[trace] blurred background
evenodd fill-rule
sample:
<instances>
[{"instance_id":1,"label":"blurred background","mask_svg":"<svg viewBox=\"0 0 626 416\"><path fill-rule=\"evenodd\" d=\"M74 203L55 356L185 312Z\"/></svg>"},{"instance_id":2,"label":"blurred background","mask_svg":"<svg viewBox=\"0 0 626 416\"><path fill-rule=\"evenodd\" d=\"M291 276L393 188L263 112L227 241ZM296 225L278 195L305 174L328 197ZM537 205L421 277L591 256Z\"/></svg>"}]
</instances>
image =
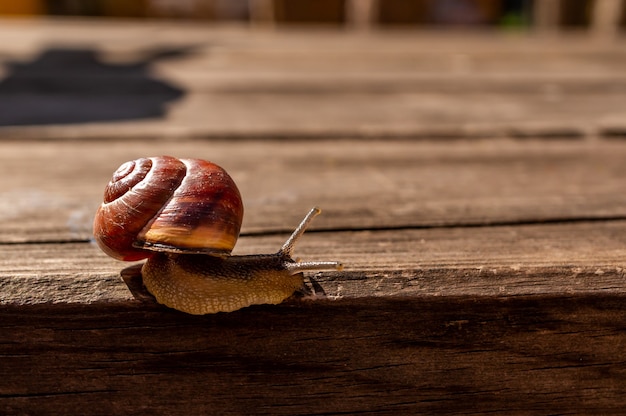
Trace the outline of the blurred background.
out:
<instances>
[{"instance_id":1,"label":"blurred background","mask_svg":"<svg viewBox=\"0 0 626 416\"><path fill-rule=\"evenodd\" d=\"M153 120L151 134L168 132L178 134L290 134L326 130L334 134L374 129L378 135L408 129L414 134L425 126L447 127L446 136L477 125L491 127L513 123L515 129L544 122L569 131L577 122L584 126L575 134L619 121L624 79L620 40L626 28L626 0L95 0L0 0L0 126L20 126L19 137L27 132L24 127L145 120ZM483 93L480 99L463 97L463 93ZM32 131L33 138L57 131ZM128 126L134 132L148 124ZM16 133L3 129L5 135Z\"/></svg>"},{"instance_id":2,"label":"blurred background","mask_svg":"<svg viewBox=\"0 0 626 416\"><path fill-rule=\"evenodd\" d=\"M193 19L211 22L236 21L271 24L304 23L363 27L378 26L398 26L468 25L512 27L590 28L600 30L615 30L626 25L625 2L618 0L441 0L185 0L26 0L19 1L0 0L0 15L25 16L32 15L116 17L120 18Z\"/></svg>"}]
</instances>

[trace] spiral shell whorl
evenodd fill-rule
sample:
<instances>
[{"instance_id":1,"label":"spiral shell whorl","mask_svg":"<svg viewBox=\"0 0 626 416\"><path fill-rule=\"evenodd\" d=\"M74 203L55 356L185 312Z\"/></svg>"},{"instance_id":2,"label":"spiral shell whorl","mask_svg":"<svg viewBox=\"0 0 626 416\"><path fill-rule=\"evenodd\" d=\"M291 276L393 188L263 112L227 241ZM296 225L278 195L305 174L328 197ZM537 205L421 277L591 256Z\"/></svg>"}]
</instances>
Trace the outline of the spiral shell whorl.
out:
<instances>
[{"instance_id":1,"label":"spiral shell whorl","mask_svg":"<svg viewBox=\"0 0 626 416\"><path fill-rule=\"evenodd\" d=\"M169 201L163 207L158 216L154 217L152 222L145 227L138 239L144 247L161 251L209 253L216 255L229 255L236 243L243 218L243 206L240 194L234 182L224 169L210 162L198 159L180 159L186 165L187 173Z\"/></svg>"},{"instance_id":2,"label":"spiral shell whorl","mask_svg":"<svg viewBox=\"0 0 626 416\"><path fill-rule=\"evenodd\" d=\"M130 161L123 164L117 169L108 185L105 189L104 202L109 203L120 197L139 182L145 178L152 166L152 160L143 158L135 161Z\"/></svg>"},{"instance_id":3,"label":"spiral shell whorl","mask_svg":"<svg viewBox=\"0 0 626 416\"><path fill-rule=\"evenodd\" d=\"M195 159L178 159L166 156L127 161L117 169L105 190L104 201L97 212L94 222L94 234L99 245L104 252L117 259L131 261L151 257L150 251L201 252L223 255L229 254L236 242L243 216L243 207L238 189L230 177L221 167L206 161Z\"/></svg>"}]
</instances>

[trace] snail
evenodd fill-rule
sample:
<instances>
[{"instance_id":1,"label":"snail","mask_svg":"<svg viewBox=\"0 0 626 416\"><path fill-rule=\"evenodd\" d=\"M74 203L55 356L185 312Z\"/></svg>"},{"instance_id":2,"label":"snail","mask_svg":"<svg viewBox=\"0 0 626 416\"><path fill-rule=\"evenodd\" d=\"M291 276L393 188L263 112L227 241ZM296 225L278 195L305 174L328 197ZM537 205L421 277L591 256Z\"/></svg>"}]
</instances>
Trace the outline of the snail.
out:
<instances>
[{"instance_id":1,"label":"snail","mask_svg":"<svg viewBox=\"0 0 626 416\"><path fill-rule=\"evenodd\" d=\"M314 217L321 212L316 206L305 217L277 253L271 254L245 255L230 255L239 235L243 214L243 203L237 186L225 170L214 163L198 159L179 159L168 156L135 159L122 164L115 172L105 189L103 202L96 212L93 229L96 242L105 253L119 260L132 261L148 259L140 268L144 287L160 304L191 314L206 314L232 311L255 304L279 304L303 286L303 271L336 269L341 270L342 266L339 262L325 261L299 262L292 258L294 246Z\"/></svg>"}]
</instances>

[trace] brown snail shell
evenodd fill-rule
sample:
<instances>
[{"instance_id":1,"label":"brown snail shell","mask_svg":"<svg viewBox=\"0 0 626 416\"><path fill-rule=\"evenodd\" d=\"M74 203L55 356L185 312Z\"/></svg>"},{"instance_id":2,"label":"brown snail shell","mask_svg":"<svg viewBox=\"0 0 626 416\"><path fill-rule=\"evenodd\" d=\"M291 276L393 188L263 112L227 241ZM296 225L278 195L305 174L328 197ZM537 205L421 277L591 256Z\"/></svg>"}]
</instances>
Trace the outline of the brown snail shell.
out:
<instances>
[{"instance_id":1,"label":"brown snail shell","mask_svg":"<svg viewBox=\"0 0 626 416\"><path fill-rule=\"evenodd\" d=\"M229 255L237 241L243 217L243 204L236 184L224 169L213 163L198 159L178 159L167 156L136 159L122 164L116 171L105 189L104 200L97 212L94 222L94 236L101 249L114 258L130 261L150 257L152 251L204 253L220 256Z\"/></svg>"}]
</instances>

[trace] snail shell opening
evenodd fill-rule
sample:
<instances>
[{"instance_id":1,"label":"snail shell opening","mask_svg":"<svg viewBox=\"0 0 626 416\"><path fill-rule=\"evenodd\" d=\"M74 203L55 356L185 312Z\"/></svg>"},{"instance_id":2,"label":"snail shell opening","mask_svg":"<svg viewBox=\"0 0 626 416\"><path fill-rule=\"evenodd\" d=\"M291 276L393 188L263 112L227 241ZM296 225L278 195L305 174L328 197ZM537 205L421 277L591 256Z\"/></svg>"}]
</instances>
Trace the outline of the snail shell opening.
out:
<instances>
[{"instance_id":1,"label":"snail shell opening","mask_svg":"<svg viewBox=\"0 0 626 416\"><path fill-rule=\"evenodd\" d=\"M205 253L221 256L229 255L237 241L243 216L243 205L239 191L234 182L224 169L208 161L197 159L178 159L167 156L139 159L122 164L115 173L105 191L104 201L97 213L94 222L94 234L99 245L108 255L123 260L137 260L149 257L149 251Z\"/></svg>"}]
</instances>

